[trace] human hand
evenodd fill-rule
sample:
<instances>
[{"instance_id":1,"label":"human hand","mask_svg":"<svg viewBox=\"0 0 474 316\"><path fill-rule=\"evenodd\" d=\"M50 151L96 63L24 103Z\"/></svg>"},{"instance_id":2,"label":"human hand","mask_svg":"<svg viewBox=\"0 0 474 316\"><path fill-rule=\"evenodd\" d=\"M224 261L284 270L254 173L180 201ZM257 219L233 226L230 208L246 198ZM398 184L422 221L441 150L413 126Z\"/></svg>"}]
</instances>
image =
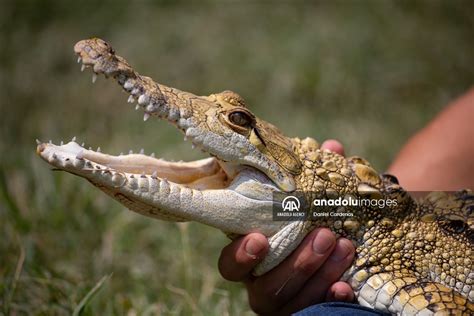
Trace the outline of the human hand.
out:
<instances>
[{"instance_id":1,"label":"human hand","mask_svg":"<svg viewBox=\"0 0 474 316\"><path fill-rule=\"evenodd\" d=\"M355 250L351 242L343 238L336 240L335 235L329 230L325 228L318 228L307 235L297 249L278 266L261 276L256 277L251 274L252 270L266 255L269 247L267 239L264 235L257 233L252 233L237 239L232 242L222 250L218 265L221 274L226 280L243 282L247 288L250 306L257 314L289 314L314 304L325 301L351 301L355 298L351 287L346 283L338 280L351 263L353 259ZM321 148L330 150L343 155L344 151L342 145L334 140L328 140L322 144Z\"/></svg>"}]
</instances>

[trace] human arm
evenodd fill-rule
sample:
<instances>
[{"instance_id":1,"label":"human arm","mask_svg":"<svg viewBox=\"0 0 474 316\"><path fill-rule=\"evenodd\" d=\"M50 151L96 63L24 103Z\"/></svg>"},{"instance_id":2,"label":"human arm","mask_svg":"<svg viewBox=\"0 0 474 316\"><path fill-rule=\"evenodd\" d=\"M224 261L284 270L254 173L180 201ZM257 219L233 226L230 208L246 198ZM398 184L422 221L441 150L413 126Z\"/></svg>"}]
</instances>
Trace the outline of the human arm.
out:
<instances>
[{"instance_id":1,"label":"human arm","mask_svg":"<svg viewBox=\"0 0 474 316\"><path fill-rule=\"evenodd\" d=\"M452 191L466 188L474 191L474 87L462 96L451 103L442 111L425 127L413 136L403 147L389 168L388 172L394 174L405 189L411 191L430 191L437 190Z\"/></svg>"}]
</instances>

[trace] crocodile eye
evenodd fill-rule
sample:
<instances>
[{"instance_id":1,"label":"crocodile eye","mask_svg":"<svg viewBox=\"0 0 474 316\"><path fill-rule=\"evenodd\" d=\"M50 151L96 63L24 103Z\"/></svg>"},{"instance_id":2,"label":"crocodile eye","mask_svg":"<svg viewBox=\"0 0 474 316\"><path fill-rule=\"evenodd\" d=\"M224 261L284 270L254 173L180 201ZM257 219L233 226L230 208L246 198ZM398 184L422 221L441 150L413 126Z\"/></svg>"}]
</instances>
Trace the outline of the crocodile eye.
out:
<instances>
[{"instance_id":1,"label":"crocodile eye","mask_svg":"<svg viewBox=\"0 0 474 316\"><path fill-rule=\"evenodd\" d=\"M252 120L250 116L246 113L241 111L237 111L229 114L229 121L234 124L238 126L245 127L249 127L251 124Z\"/></svg>"}]
</instances>

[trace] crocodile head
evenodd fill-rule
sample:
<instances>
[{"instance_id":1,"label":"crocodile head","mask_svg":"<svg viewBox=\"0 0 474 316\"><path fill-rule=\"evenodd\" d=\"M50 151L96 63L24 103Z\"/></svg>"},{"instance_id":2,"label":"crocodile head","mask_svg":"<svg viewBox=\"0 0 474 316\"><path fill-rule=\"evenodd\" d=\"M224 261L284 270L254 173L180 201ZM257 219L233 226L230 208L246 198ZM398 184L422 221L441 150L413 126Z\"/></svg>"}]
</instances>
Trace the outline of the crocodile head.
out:
<instances>
[{"instance_id":1,"label":"crocodile head","mask_svg":"<svg viewBox=\"0 0 474 316\"><path fill-rule=\"evenodd\" d=\"M145 111L144 120L155 116L169 121L185 134L185 138L212 157L192 162L168 162L142 153L115 156L84 148L74 141L61 145L39 142L37 152L43 159L56 168L83 177L132 210L148 216L175 221L193 220L213 226L231 234L244 234L257 230L268 236L273 235L282 225L272 221L272 195L275 191L290 192L296 189L295 178L301 171L302 167L291 139L284 136L272 125L258 118L247 108L243 99L235 93L228 91L207 96L198 96L156 83L151 78L140 75L103 40L94 38L78 42L74 48L83 69L92 68L94 81L99 73L115 79L129 95L129 102L133 103L137 100L137 109L141 107Z\"/></svg>"}]
</instances>

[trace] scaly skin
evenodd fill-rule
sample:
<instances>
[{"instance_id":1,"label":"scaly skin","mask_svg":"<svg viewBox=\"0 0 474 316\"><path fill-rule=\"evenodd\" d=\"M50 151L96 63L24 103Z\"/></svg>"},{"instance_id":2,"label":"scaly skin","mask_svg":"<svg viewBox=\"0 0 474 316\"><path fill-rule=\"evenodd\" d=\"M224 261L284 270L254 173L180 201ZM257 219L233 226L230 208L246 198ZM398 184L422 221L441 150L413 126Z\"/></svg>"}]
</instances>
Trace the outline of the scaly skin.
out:
<instances>
[{"instance_id":1,"label":"scaly skin","mask_svg":"<svg viewBox=\"0 0 474 316\"><path fill-rule=\"evenodd\" d=\"M136 98L145 111L145 121L152 115L164 118L178 127L193 144L214 157L187 163L172 163L141 154L113 156L84 149L73 141L61 146L38 142L37 153L54 167L83 177L130 209L147 216L170 221L197 221L220 229L232 237L257 231L267 236L270 244L269 254L254 271L254 275L261 275L276 266L295 249L309 231L319 226L329 227L338 235L351 239L356 246L356 259L343 278L350 283L360 304L397 315L474 314L474 284L474 196L466 190L451 194L435 192L422 199L415 200L399 186L395 177L388 175L379 175L363 158L353 157L347 159L337 154L321 150L314 139L289 138L280 133L274 126L254 116L247 108L243 99L229 90L208 96L198 96L156 83L150 78L140 75L104 41L96 38L78 42L74 49L85 67L93 67L95 81L96 73L112 77L130 94L130 103ZM388 200L396 200L396 205L382 207L334 207L324 211L333 212L340 216L321 217L316 220L273 221L273 194L281 192L288 193L301 191L309 202L314 198L354 197ZM321 212L321 208L312 205L312 211Z\"/></svg>"}]
</instances>

